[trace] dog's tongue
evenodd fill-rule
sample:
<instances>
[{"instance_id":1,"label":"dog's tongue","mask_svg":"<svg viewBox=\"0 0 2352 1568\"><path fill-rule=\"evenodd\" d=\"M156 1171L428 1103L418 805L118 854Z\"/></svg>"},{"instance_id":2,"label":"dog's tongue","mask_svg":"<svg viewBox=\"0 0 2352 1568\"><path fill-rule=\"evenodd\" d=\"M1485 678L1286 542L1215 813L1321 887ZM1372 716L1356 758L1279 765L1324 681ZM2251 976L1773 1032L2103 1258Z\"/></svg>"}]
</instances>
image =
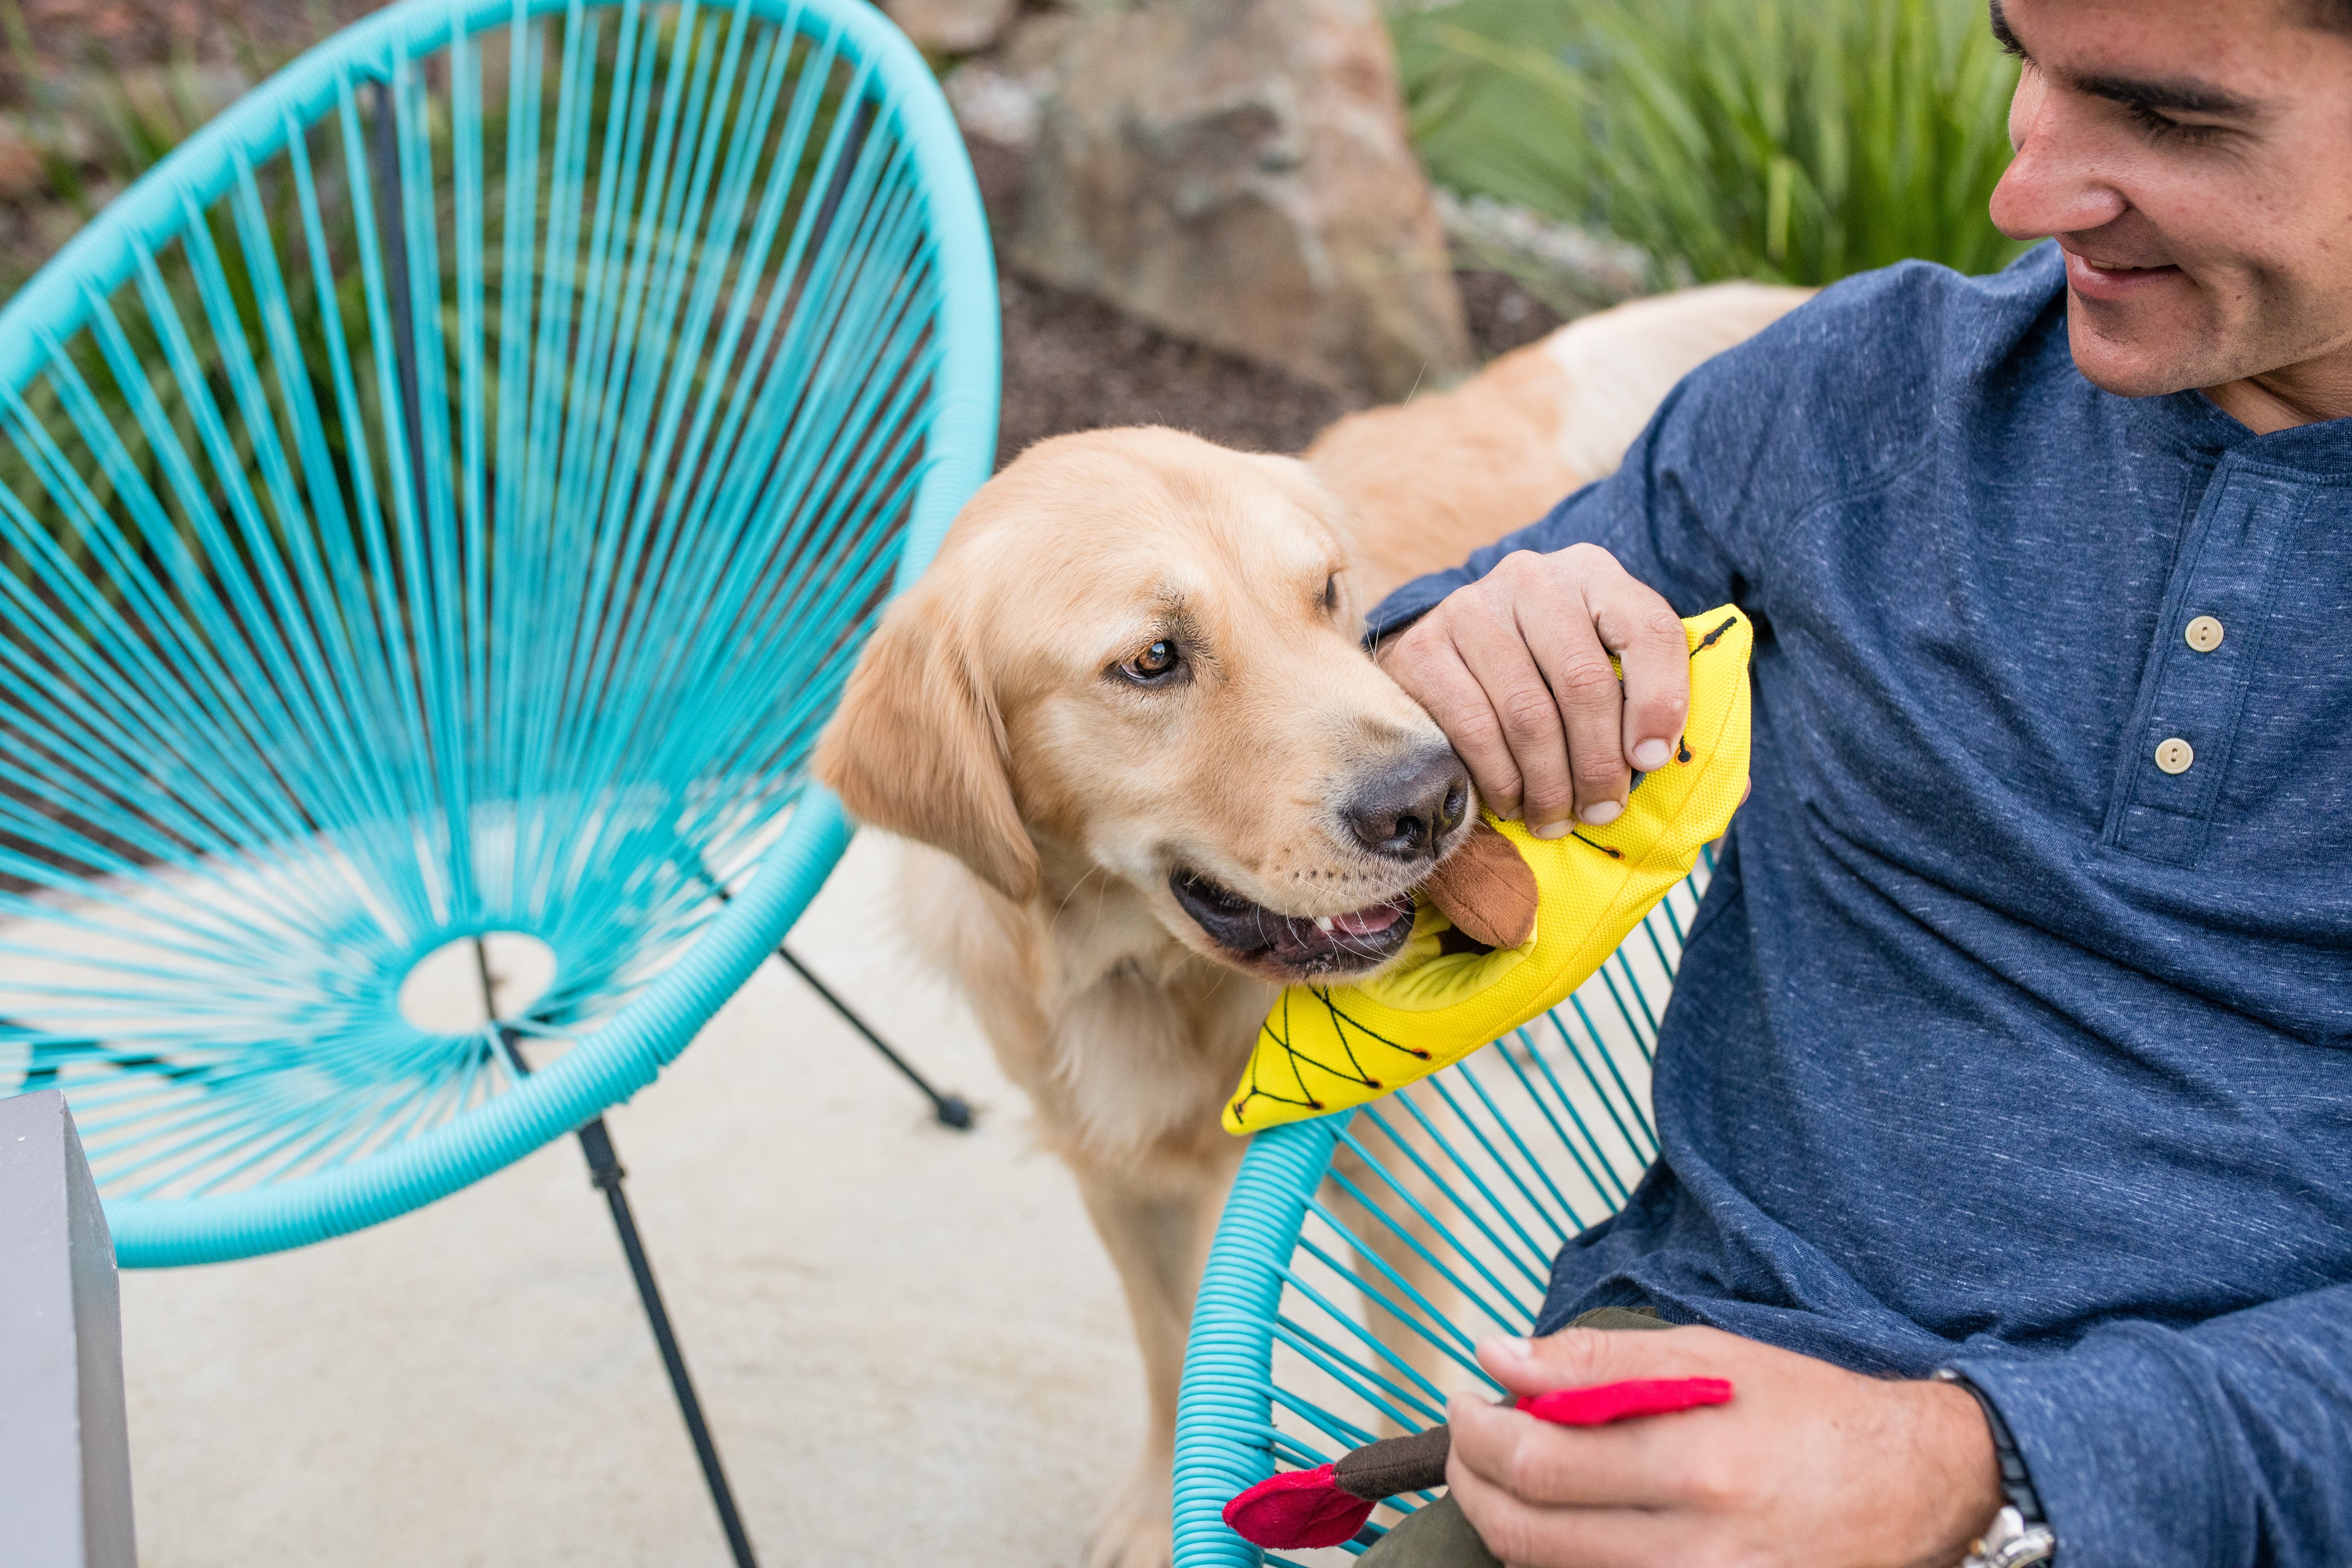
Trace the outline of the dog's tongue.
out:
<instances>
[{"instance_id":1,"label":"dog's tongue","mask_svg":"<svg viewBox=\"0 0 2352 1568\"><path fill-rule=\"evenodd\" d=\"M1370 936L1387 930L1404 915L1403 905L1392 902L1374 905L1331 918L1333 931L1358 936Z\"/></svg>"},{"instance_id":2,"label":"dog's tongue","mask_svg":"<svg viewBox=\"0 0 2352 1568\"><path fill-rule=\"evenodd\" d=\"M1276 944L1279 949L1294 954L1316 953L1344 947L1348 942L1377 938L1411 915L1411 900L1402 899L1319 919L1300 916L1286 917Z\"/></svg>"}]
</instances>

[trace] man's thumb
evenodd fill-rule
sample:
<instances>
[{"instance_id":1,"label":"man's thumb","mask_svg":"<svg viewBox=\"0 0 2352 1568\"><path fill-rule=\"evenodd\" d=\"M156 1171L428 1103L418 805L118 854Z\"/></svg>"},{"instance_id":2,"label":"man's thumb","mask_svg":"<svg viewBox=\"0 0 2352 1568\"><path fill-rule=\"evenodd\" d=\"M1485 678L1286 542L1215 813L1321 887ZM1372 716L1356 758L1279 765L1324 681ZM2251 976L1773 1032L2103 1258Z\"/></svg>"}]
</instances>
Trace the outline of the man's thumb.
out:
<instances>
[{"instance_id":1,"label":"man's thumb","mask_svg":"<svg viewBox=\"0 0 2352 1568\"><path fill-rule=\"evenodd\" d=\"M1538 1340L1498 1336L1480 1342L1476 1352L1480 1364L1512 1394L1524 1396L1566 1388L1587 1387L1631 1378L1656 1375L1653 1358L1642 1356L1640 1345L1627 1342L1650 1339L1649 1335L1570 1327Z\"/></svg>"}]
</instances>

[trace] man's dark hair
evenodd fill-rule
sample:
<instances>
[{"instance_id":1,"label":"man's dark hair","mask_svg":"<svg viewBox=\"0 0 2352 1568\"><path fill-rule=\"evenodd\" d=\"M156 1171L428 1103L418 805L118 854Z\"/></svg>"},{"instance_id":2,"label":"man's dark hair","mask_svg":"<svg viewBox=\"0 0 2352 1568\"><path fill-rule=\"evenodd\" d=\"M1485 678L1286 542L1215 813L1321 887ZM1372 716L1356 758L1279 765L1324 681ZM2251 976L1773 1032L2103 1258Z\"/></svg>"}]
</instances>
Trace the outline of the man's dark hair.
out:
<instances>
[{"instance_id":1,"label":"man's dark hair","mask_svg":"<svg viewBox=\"0 0 2352 1568\"><path fill-rule=\"evenodd\" d=\"M2352 36L2352 0L2286 0L2291 11L2303 26ZM2020 53L2002 16L2001 0L1987 0L1993 34L2011 53Z\"/></svg>"},{"instance_id":2,"label":"man's dark hair","mask_svg":"<svg viewBox=\"0 0 2352 1568\"><path fill-rule=\"evenodd\" d=\"M2352 34L2352 0L2301 0L2300 7L2306 26L2327 31Z\"/></svg>"}]
</instances>

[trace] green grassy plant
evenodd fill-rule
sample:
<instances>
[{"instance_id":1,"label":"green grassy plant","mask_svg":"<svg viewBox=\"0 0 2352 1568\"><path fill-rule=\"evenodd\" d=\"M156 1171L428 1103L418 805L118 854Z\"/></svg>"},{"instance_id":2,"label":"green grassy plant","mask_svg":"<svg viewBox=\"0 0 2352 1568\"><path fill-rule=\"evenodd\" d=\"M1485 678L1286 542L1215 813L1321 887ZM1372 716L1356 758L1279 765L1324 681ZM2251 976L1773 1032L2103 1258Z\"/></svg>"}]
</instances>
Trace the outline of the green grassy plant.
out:
<instances>
[{"instance_id":1,"label":"green grassy plant","mask_svg":"<svg viewBox=\"0 0 2352 1568\"><path fill-rule=\"evenodd\" d=\"M1813 285L1911 257L1977 273L1999 268L2019 248L1990 225L1986 202L2009 158L2004 119L2016 69L1991 41L1981 8L1964 0L1466 0L1399 15L1395 25L1415 139L1434 180L1454 190L1488 194L1614 233L1656 258L1660 280L1749 278Z\"/></svg>"}]
</instances>

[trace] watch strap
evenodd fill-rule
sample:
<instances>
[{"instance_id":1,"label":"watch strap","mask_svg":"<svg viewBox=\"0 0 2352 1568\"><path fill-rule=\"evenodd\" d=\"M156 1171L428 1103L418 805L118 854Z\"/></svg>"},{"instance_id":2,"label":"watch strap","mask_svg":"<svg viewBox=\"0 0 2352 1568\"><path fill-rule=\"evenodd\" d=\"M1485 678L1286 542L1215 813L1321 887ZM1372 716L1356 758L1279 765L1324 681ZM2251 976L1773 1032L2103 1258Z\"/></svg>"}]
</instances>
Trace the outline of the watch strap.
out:
<instances>
[{"instance_id":1,"label":"watch strap","mask_svg":"<svg viewBox=\"0 0 2352 1568\"><path fill-rule=\"evenodd\" d=\"M2046 1515L2023 1458L2000 1412L1983 1390L1958 1370L1947 1367L1934 1372L1934 1380L1957 1384L1977 1400L1986 1418L1994 1447L2001 1493L2008 1505L2016 1509L2022 1522L2029 1526L2047 1523Z\"/></svg>"}]
</instances>

